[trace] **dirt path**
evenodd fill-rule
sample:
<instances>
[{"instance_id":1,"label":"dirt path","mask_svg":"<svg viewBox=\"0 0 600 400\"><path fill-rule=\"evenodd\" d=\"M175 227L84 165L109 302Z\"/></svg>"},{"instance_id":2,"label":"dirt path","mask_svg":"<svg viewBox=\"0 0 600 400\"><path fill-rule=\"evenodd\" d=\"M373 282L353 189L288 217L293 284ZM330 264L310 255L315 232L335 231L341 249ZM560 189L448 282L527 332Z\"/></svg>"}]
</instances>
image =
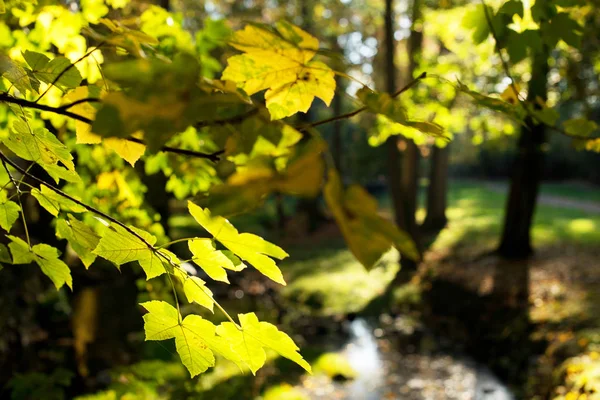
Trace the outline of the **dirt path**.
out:
<instances>
[{"instance_id":1,"label":"dirt path","mask_svg":"<svg viewBox=\"0 0 600 400\"><path fill-rule=\"evenodd\" d=\"M544 194L539 194L537 203L554 207L575 209L591 213L600 214L600 204L596 202L577 200L570 198L559 196ZM486 188L495 192L505 194L507 191L507 186L501 183L487 182L485 185Z\"/></svg>"}]
</instances>

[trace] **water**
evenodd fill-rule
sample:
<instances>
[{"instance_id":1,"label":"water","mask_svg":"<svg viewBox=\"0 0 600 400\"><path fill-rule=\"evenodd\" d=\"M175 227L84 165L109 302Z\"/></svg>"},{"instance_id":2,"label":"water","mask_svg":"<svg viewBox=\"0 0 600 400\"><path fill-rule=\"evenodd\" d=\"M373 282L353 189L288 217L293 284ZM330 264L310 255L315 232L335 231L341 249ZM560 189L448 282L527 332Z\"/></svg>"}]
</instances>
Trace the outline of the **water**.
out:
<instances>
[{"instance_id":1,"label":"water","mask_svg":"<svg viewBox=\"0 0 600 400\"><path fill-rule=\"evenodd\" d=\"M430 354L429 352L416 350L412 353L402 355L384 340L378 340L373 333L373 330L364 319L356 319L349 324L349 338L341 351L357 374L355 379L345 382L332 382L321 376L312 377L304 382L303 390L312 399L378 400L405 399L422 399L501 400L514 400L513 396L505 385L487 369L470 359L447 354Z\"/></svg>"}]
</instances>

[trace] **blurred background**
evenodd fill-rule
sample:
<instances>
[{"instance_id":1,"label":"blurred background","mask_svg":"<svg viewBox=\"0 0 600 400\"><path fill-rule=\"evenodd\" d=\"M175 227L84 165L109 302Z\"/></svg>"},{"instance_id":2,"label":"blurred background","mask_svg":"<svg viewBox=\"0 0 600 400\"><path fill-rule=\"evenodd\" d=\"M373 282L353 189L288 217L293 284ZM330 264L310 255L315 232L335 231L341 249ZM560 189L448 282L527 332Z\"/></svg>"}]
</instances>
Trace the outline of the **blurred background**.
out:
<instances>
[{"instance_id":1,"label":"blurred background","mask_svg":"<svg viewBox=\"0 0 600 400\"><path fill-rule=\"evenodd\" d=\"M285 18L319 38L326 62L349 77L338 77L336 96L330 108L318 101L297 123L308 123L352 111L360 106L353 96L363 84L382 91L402 87L424 71L428 76L403 99L408 109L423 120L434 121L447 128L451 143L409 131L396 142L403 170L403 189L414 196L404 226L424 252L421 263L398 262L398 252L392 250L369 272L354 259L322 199L299 199L277 195L255 212L231 218L238 230L257 234L289 251L291 257L280 264L288 286L277 285L253 270L230 276L231 285L211 282L211 290L231 314L253 311L291 335L316 373L309 377L297 365L270 353L268 365L254 376L242 374L236 366L220 359L215 368L192 380L178 359L172 342L144 342L139 301L171 298L171 289L164 280L145 281L139 268L100 265L89 270L74 265L75 292L56 291L35 266L0 271L0 399L261 399L265 400L346 399L592 399L600 393L600 154L575 149L564 135L547 133L539 192L531 227L531 241L520 255L496 251L503 235L510 181L519 151L520 124L456 94L457 80L482 93L505 94L509 83L491 38L475 45L471 18L479 2L411 0L245 0L241 1L163 0L155 4L136 0L68 0L66 12L44 21L30 21L28 33L14 25L18 15L0 20L0 47L14 50L44 34L50 41L72 28L79 35L68 16L83 13L90 22L103 16L131 21L157 40L166 54L184 50L198 54L206 77L220 77L226 57L235 52L224 43L228 34L250 21L270 24ZM163 171L160 153L129 170L116 173L123 160L108 157L99 165L91 165L99 156L90 148L77 150L80 159L90 159L89 175L102 177L105 184L81 197L112 196L120 201L114 212L132 219L160 237L173 239L198 235L195 222L187 212L184 199L206 189L195 176L218 176L220 166L182 164L178 171ZM359 183L378 199L380 215L393 220L398 212L388 189L391 175L386 144L393 128L383 119L366 113L317 127L329 145L344 183ZM600 121L599 81L600 61L600 7L590 0L577 11L583 27L577 49L561 42L550 56L547 102L565 120L583 113L591 121ZM513 63L513 73L524 86L533 78L529 61ZM30 230L57 241L42 213ZM206 318L218 321L221 316L195 309ZM393 39L392 70L386 36ZM27 2L15 2L25 13ZM489 1L493 8L505 2Z\"/></svg>"}]
</instances>

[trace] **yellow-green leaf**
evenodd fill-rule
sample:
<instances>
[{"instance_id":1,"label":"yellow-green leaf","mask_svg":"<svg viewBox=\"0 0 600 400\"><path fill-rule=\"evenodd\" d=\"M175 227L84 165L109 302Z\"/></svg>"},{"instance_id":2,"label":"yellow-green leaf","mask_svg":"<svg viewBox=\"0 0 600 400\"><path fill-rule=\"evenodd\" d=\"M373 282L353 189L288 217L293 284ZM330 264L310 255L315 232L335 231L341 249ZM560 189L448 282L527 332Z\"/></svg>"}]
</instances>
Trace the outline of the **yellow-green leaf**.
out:
<instances>
[{"instance_id":1,"label":"yellow-green leaf","mask_svg":"<svg viewBox=\"0 0 600 400\"><path fill-rule=\"evenodd\" d=\"M419 254L414 243L408 234L402 231L393 223L384 219L377 214L377 203L375 199L359 186L353 185L345 191L339 176L335 170L330 170L327 183L324 190L325 200L343 234L348 246L357 259L369 270L381 257L385 253L395 246L403 255L415 260L419 258Z\"/></svg>"},{"instance_id":2,"label":"yellow-green leaf","mask_svg":"<svg viewBox=\"0 0 600 400\"><path fill-rule=\"evenodd\" d=\"M229 283L225 268L234 271L240 271L246 267L238 258L236 263L234 263L236 257L232 259L226 255L223 251L215 249L214 245L212 240L207 238L200 238L196 239L188 240L188 246L193 255L192 260L204 270L208 276L215 280Z\"/></svg>"},{"instance_id":3,"label":"yellow-green leaf","mask_svg":"<svg viewBox=\"0 0 600 400\"><path fill-rule=\"evenodd\" d=\"M93 98L100 98L101 94L101 89L96 86L81 86L64 96L64 104L69 104L86 99ZM101 137L92 133L91 130L91 125L86 122L75 120L76 128L77 144L97 144L101 142ZM92 102L81 102L69 108L69 111L86 118L93 120L95 117L97 109Z\"/></svg>"},{"instance_id":4,"label":"yellow-green leaf","mask_svg":"<svg viewBox=\"0 0 600 400\"><path fill-rule=\"evenodd\" d=\"M188 202L188 209L195 220L217 240L241 259L249 263L263 274L273 280L283 285L286 284L280 270L271 257L282 259L289 255L279 247L253 234L247 233L240 234L234 226L226 219L220 216L212 217L209 209L203 209L192 202Z\"/></svg>"},{"instance_id":5,"label":"yellow-green leaf","mask_svg":"<svg viewBox=\"0 0 600 400\"><path fill-rule=\"evenodd\" d=\"M156 243L156 238L148 233L138 229L132 229L140 236L139 238L121 226L113 224L105 229L98 244L93 253L102 257L110 261L119 266L128 262L138 261L145 273L148 280L161 275L166 272L166 270L162 260L152 246ZM145 240L145 244L140 237Z\"/></svg>"},{"instance_id":6,"label":"yellow-green leaf","mask_svg":"<svg viewBox=\"0 0 600 400\"><path fill-rule=\"evenodd\" d=\"M234 81L249 95L268 89L265 95L266 103L273 120L290 116L300 111L306 112L315 97L319 97L329 106L335 91L334 72L326 65L317 61L312 61L318 48L318 40L299 28L286 22L278 22L275 27L276 31L254 24L249 24L242 30L235 33L230 44L244 53L229 58L227 68L223 71L222 79Z\"/></svg>"},{"instance_id":7,"label":"yellow-green leaf","mask_svg":"<svg viewBox=\"0 0 600 400\"><path fill-rule=\"evenodd\" d=\"M36 187L31 190L31 195L36 198L41 206L54 216L57 216L61 210L68 210L77 213L81 213L87 211L84 207L67 198L60 195L45 185L41 185L39 191Z\"/></svg>"},{"instance_id":8,"label":"yellow-green leaf","mask_svg":"<svg viewBox=\"0 0 600 400\"><path fill-rule=\"evenodd\" d=\"M302 357L298 351L299 349L290 337L286 334L278 330L276 326L266 322L260 322L254 313L238 314L241 330L231 322L221 323L217 328L217 333L228 341L233 351L239 355L241 359L250 369L254 373L263 366L266 360L266 355L264 349L268 348L273 350L282 356L291 360L299 365L307 371L311 373L311 367Z\"/></svg>"},{"instance_id":9,"label":"yellow-green leaf","mask_svg":"<svg viewBox=\"0 0 600 400\"><path fill-rule=\"evenodd\" d=\"M12 241L9 245L13 258L13 264L26 264L32 262L36 262L44 274L49 277L58 290L65 284L72 289L72 279L69 268L63 261L59 259L60 253L57 249L46 244L38 244L30 248L22 239L9 235L6 236Z\"/></svg>"},{"instance_id":10,"label":"yellow-green leaf","mask_svg":"<svg viewBox=\"0 0 600 400\"><path fill-rule=\"evenodd\" d=\"M125 139L115 138L105 138L104 141L104 145L105 147L114 151L121 157L127 161L130 165L134 166L135 162L141 158L144 153L146 149L146 145L139 143L130 141Z\"/></svg>"},{"instance_id":11,"label":"yellow-green leaf","mask_svg":"<svg viewBox=\"0 0 600 400\"><path fill-rule=\"evenodd\" d=\"M216 327L210 322L197 315L188 315L183 321L177 310L168 303L160 301L150 301L140 304L149 312L143 316L146 340L160 340L175 339L176 349L184 365L193 377L205 371L210 367L214 366L215 362L214 353L219 354L242 367L239 356L233 352L227 342L222 338L216 336Z\"/></svg>"},{"instance_id":12,"label":"yellow-green leaf","mask_svg":"<svg viewBox=\"0 0 600 400\"><path fill-rule=\"evenodd\" d=\"M68 220L58 219L56 225L56 231L57 237L67 240L72 248L80 258L86 268L89 268L97 256L91 252L98 246L100 237L87 225L70 215L68 215Z\"/></svg>"},{"instance_id":13,"label":"yellow-green leaf","mask_svg":"<svg viewBox=\"0 0 600 400\"><path fill-rule=\"evenodd\" d=\"M6 231L10 231L14 222L18 219L19 213L21 210L20 206L16 203L12 201L8 200L0 204L0 227Z\"/></svg>"},{"instance_id":14,"label":"yellow-green leaf","mask_svg":"<svg viewBox=\"0 0 600 400\"><path fill-rule=\"evenodd\" d=\"M12 127L8 136L1 141L14 153L21 158L27 160L36 162L42 165L47 164L56 164L60 161L64 165L71 171L75 170L72 156L67 147L45 128L39 128L33 129L25 122L19 119L14 121Z\"/></svg>"}]
</instances>

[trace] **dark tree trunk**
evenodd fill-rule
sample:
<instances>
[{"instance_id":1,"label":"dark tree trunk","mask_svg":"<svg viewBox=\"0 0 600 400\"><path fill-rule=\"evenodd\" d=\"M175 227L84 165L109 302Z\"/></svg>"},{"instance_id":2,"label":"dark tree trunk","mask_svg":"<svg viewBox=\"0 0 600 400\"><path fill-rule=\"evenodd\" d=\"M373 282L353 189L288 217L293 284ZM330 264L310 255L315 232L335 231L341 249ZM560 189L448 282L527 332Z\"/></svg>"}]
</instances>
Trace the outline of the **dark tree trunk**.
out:
<instances>
[{"instance_id":1,"label":"dark tree trunk","mask_svg":"<svg viewBox=\"0 0 600 400\"><path fill-rule=\"evenodd\" d=\"M387 140L390 188L395 212L396 222L400 228L407 232L415 241L417 248L421 249L419 232L415 217L417 205L418 183L418 169L420 154L418 147L412 140L406 140L406 146L401 158L399 153L397 136ZM388 92L392 93L396 90L395 79L394 52L393 0L386 0L385 35L387 47L386 64L388 80L387 85ZM420 0L414 0L412 7L412 23L411 34L408 41L409 68L408 72L409 80L413 76L421 53L423 34L413 28L421 18L420 7ZM405 257L402 262L402 269L406 272L413 271L417 268L417 263Z\"/></svg>"},{"instance_id":2,"label":"dark tree trunk","mask_svg":"<svg viewBox=\"0 0 600 400\"><path fill-rule=\"evenodd\" d=\"M342 163L343 153L342 132L343 124L343 120L337 120L333 123L332 136L331 151L336 169L338 170L341 176L343 176L343 161ZM333 114L337 116L342 114L343 110L343 101L342 94L345 88L342 84L342 80L338 77L336 77L336 86L338 89L338 95L333 98Z\"/></svg>"},{"instance_id":3,"label":"dark tree trunk","mask_svg":"<svg viewBox=\"0 0 600 400\"><path fill-rule=\"evenodd\" d=\"M404 226L404 218L402 198L401 193L400 154L398 146L398 138L395 136L390 136L387 140L386 144L387 150L388 174L388 185L391 196L395 219L398 226ZM385 44L385 62L386 92L391 93L396 92L396 70L394 60L395 51L394 26L394 19L393 0L385 0L384 30Z\"/></svg>"},{"instance_id":4,"label":"dark tree trunk","mask_svg":"<svg viewBox=\"0 0 600 400\"><path fill-rule=\"evenodd\" d=\"M514 163L501 241L498 251L503 258L526 258L532 253L531 236L531 229L541 177L543 172L543 155L542 146L545 141L545 126L536 123L531 117L525 121L525 125L521 131L516 158ZM535 104L537 97L545 101L547 97L547 76L549 69L547 52L540 52L534 56L532 67L532 78L529 83L528 101Z\"/></svg>"},{"instance_id":5,"label":"dark tree trunk","mask_svg":"<svg viewBox=\"0 0 600 400\"><path fill-rule=\"evenodd\" d=\"M448 174L449 152L449 146L442 148L434 146L432 150L430 166L430 174L427 194L426 217L422 229L425 232L436 232L444 228L447 222L446 212L447 204Z\"/></svg>"}]
</instances>

